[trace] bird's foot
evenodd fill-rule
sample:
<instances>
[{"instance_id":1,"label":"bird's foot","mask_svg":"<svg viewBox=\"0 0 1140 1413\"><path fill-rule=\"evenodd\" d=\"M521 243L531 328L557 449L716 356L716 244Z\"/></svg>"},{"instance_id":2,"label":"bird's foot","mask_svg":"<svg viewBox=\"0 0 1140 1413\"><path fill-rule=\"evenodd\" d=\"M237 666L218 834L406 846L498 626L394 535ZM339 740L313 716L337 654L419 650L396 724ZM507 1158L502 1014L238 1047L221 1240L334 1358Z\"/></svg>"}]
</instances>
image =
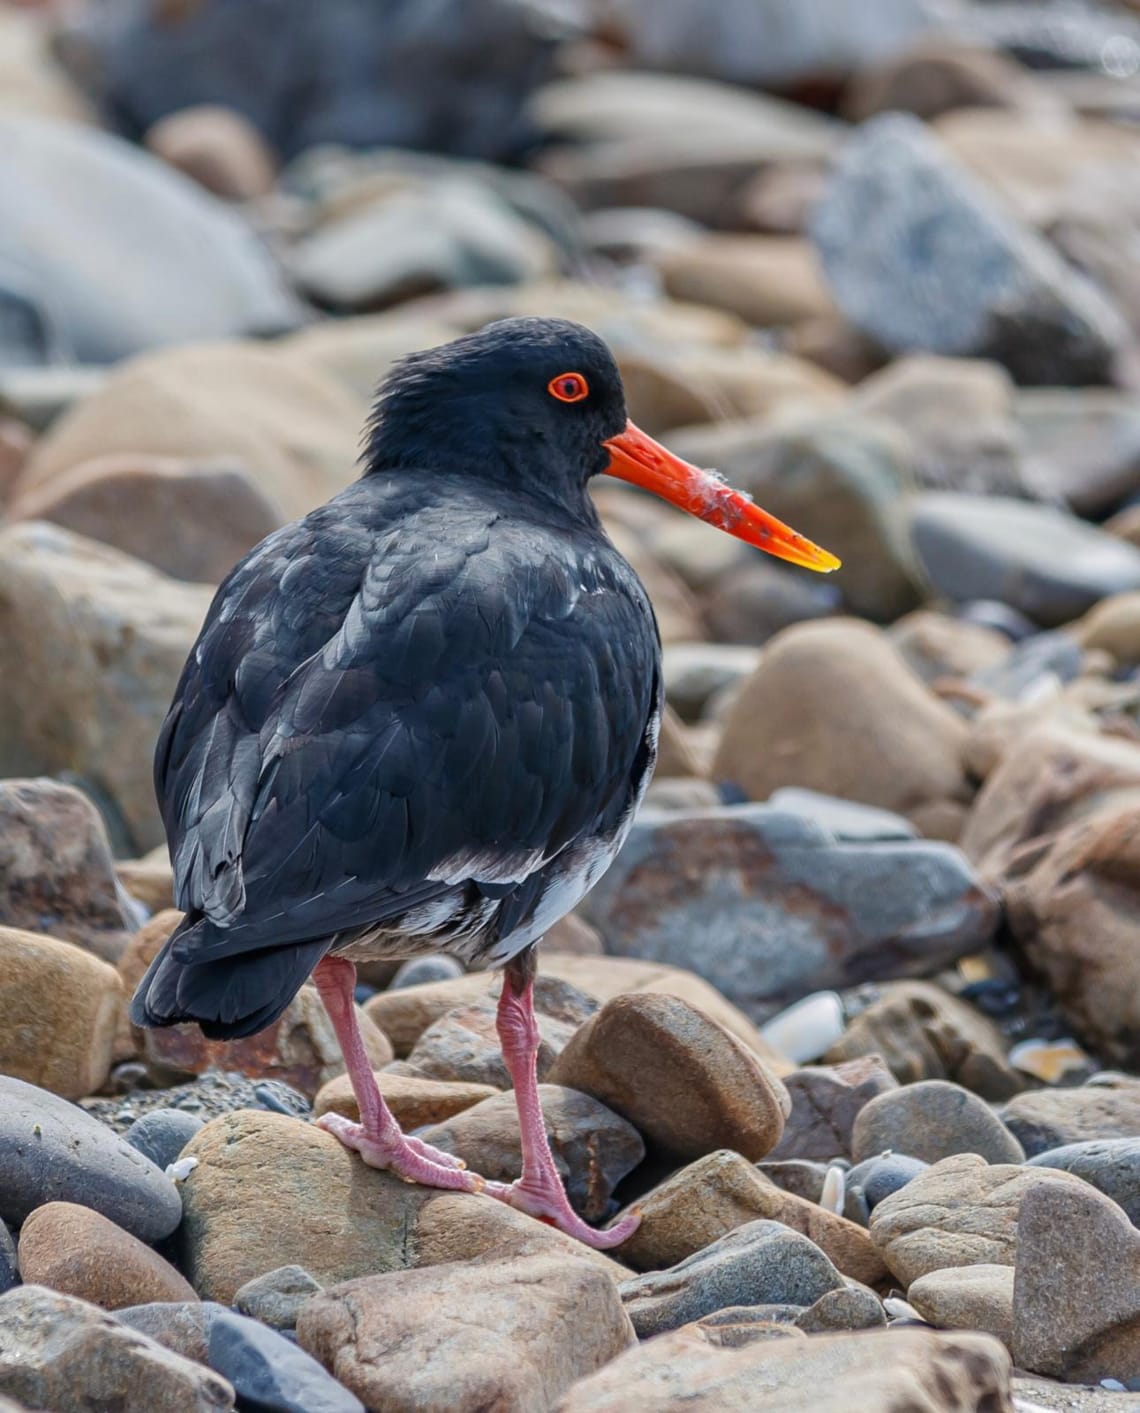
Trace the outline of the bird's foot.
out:
<instances>
[{"instance_id":1,"label":"bird's foot","mask_svg":"<svg viewBox=\"0 0 1140 1413\"><path fill-rule=\"evenodd\" d=\"M642 1214L634 1209L613 1226L602 1230L591 1227L573 1210L557 1172L530 1179L521 1179L509 1184L487 1181L483 1190L486 1194L553 1226L594 1249L609 1249L619 1246L631 1236L640 1224Z\"/></svg>"},{"instance_id":2,"label":"bird's foot","mask_svg":"<svg viewBox=\"0 0 1140 1413\"><path fill-rule=\"evenodd\" d=\"M407 1181L431 1187L480 1193L488 1187L486 1180L468 1171L463 1160L397 1130L391 1134L369 1133L363 1125L330 1111L316 1120L317 1126L334 1136L345 1146L359 1153L365 1163L375 1168L392 1172Z\"/></svg>"}]
</instances>

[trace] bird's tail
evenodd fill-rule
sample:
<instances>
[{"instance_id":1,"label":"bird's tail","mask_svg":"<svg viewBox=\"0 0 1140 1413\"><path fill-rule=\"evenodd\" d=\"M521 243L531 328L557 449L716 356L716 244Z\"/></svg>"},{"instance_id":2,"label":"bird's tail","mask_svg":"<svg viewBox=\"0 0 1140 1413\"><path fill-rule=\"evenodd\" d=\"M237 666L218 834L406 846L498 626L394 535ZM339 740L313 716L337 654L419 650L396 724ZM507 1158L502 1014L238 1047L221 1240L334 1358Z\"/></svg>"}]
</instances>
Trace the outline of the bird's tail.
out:
<instances>
[{"instance_id":1,"label":"bird's tail","mask_svg":"<svg viewBox=\"0 0 1140 1413\"><path fill-rule=\"evenodd\" d=\"M253 1035L278 1019L329 946L329 940L301 942L196 963L175 958L172 951L177 942L181 953L193 950L195 933L213 931L208 919L190 913L167 940L136 989L129 1011L131 1023L142 1028L164 1027L183 1022L196 1022L208 1039L235 1039Z\"/></svg>"}]
</instances>

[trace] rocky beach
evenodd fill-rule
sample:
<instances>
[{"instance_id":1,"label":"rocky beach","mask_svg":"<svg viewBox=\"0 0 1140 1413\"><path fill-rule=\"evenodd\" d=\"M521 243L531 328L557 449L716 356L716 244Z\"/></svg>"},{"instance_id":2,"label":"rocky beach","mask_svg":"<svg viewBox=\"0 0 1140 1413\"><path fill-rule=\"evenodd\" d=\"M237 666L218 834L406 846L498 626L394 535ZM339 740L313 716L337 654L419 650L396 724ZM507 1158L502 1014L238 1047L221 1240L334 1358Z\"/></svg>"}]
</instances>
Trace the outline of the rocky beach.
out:
<instances>
[{"instance_id":1,"label":"rocky beach","mask_svg":"<svg viewBox=\"0 0 1140 1413\"><path fill-rule=\"evenodd\" d=\"M0 0L0 1413L627 1413L1140 1413L1140 4L1130 0L432 0ZM268 1029L241 1041L131 1026L126 1004L181 916L151 772L156 736L217 585L246 550L352 481L375 388L397 360L515 314L585 323L613 348L637 424L843 559L827 580L776 562L623 483L599 477L593 495L607 533L649 590L664 643L665 710L656 775L614 865L538 950L539 1095L574 1211L601 1228L636 1207L638 1230L604 1255L488 1196L432 1190L366 1166L313 1120L359 1113L331 1023L311 984ZM439 955L360 967L356 1017L381 1093L404 1129L494 1181L520 1176L520 1131L494 1024L499 978Z\"/></svg>"}]
</instances>

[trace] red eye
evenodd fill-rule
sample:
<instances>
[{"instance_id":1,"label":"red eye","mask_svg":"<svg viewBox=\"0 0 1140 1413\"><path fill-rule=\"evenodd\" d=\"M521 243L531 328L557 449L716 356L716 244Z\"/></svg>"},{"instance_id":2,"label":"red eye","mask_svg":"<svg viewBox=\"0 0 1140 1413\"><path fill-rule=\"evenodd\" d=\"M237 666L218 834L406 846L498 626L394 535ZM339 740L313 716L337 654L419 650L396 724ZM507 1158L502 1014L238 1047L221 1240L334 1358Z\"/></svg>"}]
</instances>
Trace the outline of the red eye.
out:
<instances>
[{"instance_id":1,"label":"red eye","mask_svg":"<svg viewBox=\"0 0 1140 1413\"><path fill-rule=\"evenodd\" d=\"M589 395L589 386L584 376L576 372L568 372L559 375L550 381L548 385L548 392L558 400L569 403L581 401Z\"/></svg>"}]
</instances>

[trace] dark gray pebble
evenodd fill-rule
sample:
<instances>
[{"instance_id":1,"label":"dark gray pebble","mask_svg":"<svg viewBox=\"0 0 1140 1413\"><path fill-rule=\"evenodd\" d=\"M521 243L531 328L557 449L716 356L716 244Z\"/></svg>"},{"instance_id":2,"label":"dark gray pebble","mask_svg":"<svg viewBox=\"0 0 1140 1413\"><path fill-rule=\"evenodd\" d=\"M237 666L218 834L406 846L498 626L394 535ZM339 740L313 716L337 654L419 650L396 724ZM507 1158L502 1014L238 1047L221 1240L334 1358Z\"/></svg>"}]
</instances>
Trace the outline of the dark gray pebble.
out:
<instances>
[{"instance_id":1,"label":"dark gray pebble","mask_svg":"<svg viewBox=\"0 0 1140 1413\"><path fill-rule=\"evenodd\" d=\"M254 1319L219 1308L214 1311L208 1329L208 1365L232 1383L240 1407L263 1413L364 1413L364 1405L328 1373L318 1361L290 1341Z\"/></svg>"},{"instance_id":2,"label":"dark gray pebble","mask_svg":"<svg viewBox=\"0 0 1140 1413\"><path fill-rule=\"evenodd\" d=\"M233 1307L240 1313L256 1319L273 1329L284 1331L294 1327L301 1309L311 1299L323 1290L323 1286L300 1265L287 1265L270 1271L247 1282L234 1294Z\"/></svg>"},{"instance_id":3,"label":"dark gray pebble","mask_svg":"<svg viewBox=\"0 0 1140 1413\"><path fill-rule=\"evenodd\" d=\"M16 1243L6 1224L0 1220L0 1294L11 1288L19 1282Z\"/></svg>"},{"instance_id":4,"label":"dark gray pebble","mask_svg":"<svg viewBox=\"0 0 1140 1413\"><path fill-rule=\"evenodd\" d=\"M124 1136L125 1140L160 1168L164 1169L178 1158L184 1147L204 1126L203 1120L194 1113L176 1109L158 1109L142 1116L133 1123Z\"/></svg>"}]
</instances>

